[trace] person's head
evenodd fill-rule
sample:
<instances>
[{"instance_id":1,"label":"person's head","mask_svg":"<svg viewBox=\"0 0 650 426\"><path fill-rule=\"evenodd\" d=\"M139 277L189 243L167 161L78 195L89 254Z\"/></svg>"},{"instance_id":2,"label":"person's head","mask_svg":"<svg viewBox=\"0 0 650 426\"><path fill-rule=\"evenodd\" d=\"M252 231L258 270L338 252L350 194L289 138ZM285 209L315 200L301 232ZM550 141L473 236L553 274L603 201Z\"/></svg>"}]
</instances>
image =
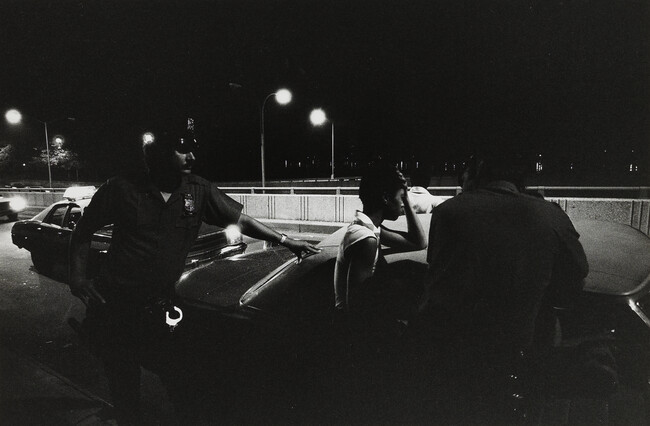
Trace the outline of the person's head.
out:
<instances>
[{"instance_id":1,"label":"person's head","mask_svg":"<svg viewBox=\"0 0 650 426\"><path fill-rule=\"evenodd\" d=\"M459 183L465 191L484 186L491 182L500 181L506 181L512 183L522 192L525 187L525 163L522 155L513 152L503 151L505 152L483 153L475 154L470 157L466 167L459 179Z\"/></svg>"},{"instance_id":2,"label":"person's head","mask_svg":"<svg viewBox=\"0 0 650 426\"><path fill-rule=\"evenodd\" d=\"M411 186L417 186L427 188L429 187L431 180L431 173L429 168L425 166L416 168L411 177Z\"/></svg>"},{"instance_id":3,"label":"person's head","mask_svg":"<svg viewBox=\"0 0 650 426\"><path fill-rule=\"evenodd\" d=\"M403 211L403 204L402 197L406 187L406 182L403 176L396 166L383 161L378 161L369 165L362 177L359 189L359 196L363 204L363 209L368 215L382 210L384 219L392 220L396 219Z\"/></svg>"},{"instance_id":4,"label":"person's head","mask_svg":"<svg viewBox=\"0 0 650 426\"><path fill-rule=\"evenodd\" d=\"M196 159L195 154L198 144L195 136L193 119L185 116L176 118L148 126L142 134L144 159L150 172L160 174L189 174Z\"/></svg>"}]
</instances>

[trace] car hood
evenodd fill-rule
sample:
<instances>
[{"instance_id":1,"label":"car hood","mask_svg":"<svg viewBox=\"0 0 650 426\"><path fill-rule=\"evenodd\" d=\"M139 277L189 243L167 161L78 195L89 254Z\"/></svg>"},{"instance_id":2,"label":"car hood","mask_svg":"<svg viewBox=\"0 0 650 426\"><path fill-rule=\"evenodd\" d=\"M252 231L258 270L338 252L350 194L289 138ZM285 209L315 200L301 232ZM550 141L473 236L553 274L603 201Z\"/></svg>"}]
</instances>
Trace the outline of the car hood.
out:
<instances>
[{"instance_id":1,"label":"car hood","mask_svg":"<svg viewBox=\"0 0 650 426\"><path fill-rule=\"evenodd\" d=\"M650 283L650 238L641 232L627 225L593 220L581 220L574 223L575 228L580 234L580 239L586 254L590 270L585 282L584 290L588 292L619 296L629 295L638 291Z\"/></svg>"},{"instance_id":2,"label":"car hood","mask_svg":"<svg viewBox=\"0 0 650 426\"><path fill-rule=\"evenodd\" d=\"M184 273L176 285L176 294L186 301L203 305L209 305L215 308L225 308L239 305L240 298L251 286L261 280L271 272L292 259L295 255L283 247L275 247L270 249L237 255L208 263L202 266Z\"/></svg>"},{"instance_id":3,"label":"car hood","mask_svg":"<svg viewBox=\"0 0 650 426\"><path fill-rule=\"evenodd\" d=\"M177 286L177 293L185 300L220 308L237 306L241 301L242 305L264 310L279 302L269 295L275 293L287 294L282 291L271 290L270 281L277 283L283 280L270 280L282 270L282 275L293 274L294 269L306 271L333 260L346 228L344 227L322 240L319 246L324 250L319 254L307 259L298 267L286 268L293 256L287 249L277 247L272 249L240 255L212 262L184 274ZM580 220L574 222L589 262L590 272L585 281L584 291L608 295L621 296L639 291L650 283L650 238L627 225L591 220ZM387 262L392 262L407 259L425 264L426 249L418 252L392 254L386 254ZM405 220L401 218L385 224L392 229L405 229ZM418 215L427 233L431 215ZM333 264L327 268L333 269Z\"/></svg>"}]
</instances>

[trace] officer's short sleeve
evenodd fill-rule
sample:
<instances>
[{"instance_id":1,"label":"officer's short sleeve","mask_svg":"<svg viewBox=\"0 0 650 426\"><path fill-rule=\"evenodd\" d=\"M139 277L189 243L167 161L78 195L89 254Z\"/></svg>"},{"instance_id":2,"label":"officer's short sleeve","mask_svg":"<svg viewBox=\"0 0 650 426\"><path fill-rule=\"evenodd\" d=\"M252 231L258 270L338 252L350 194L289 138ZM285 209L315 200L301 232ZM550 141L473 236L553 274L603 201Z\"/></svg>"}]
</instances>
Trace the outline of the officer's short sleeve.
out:
<instances>
[{"instance_id":1,"label":"officer's short sleeve","mask_svg":"<svg viewBox=\"0 0 650 426\"><path fill-rule=\"evenodd\" d=\"M222 227L237 223L240 217L243 206L231 198L227 195L215 185L210 184L208 188L207 205L204 214L203 221L210 224Z\"/></svg>"},{"instance_id":2,"label":"officer's short sleeve","mask_svg":"<svg viewBox=\"0 0 650 426\"><path fill-rule=\"evenodd\" d=\"M115 189L115 185L109 180L101 186L94 194L90 203L85 209L81 218L75 227L73 234L75 239L80 240L90 240L95 232L105 226L115 222L114 217L116 209L113 203Z\"/></svg>"}]
</instances>

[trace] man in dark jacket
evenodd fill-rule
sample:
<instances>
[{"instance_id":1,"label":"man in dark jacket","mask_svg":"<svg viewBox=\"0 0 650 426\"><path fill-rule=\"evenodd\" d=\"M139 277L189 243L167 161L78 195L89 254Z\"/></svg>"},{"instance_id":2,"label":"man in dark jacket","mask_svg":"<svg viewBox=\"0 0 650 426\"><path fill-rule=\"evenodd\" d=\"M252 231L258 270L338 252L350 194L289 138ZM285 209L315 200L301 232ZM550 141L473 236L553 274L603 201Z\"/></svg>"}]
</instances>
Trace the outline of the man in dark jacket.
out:
<instances>
[{"instance_id":1,"label":"man in dark jacket","mask_svg":"<svg viewBox=\"0 0 650 426\"><path fill-rule=\"evenodd\" d=\"M555 323L540 321L553 306L569 304L581 289L588 270L587 260L578 235L571 221L558 205L523 193L523 165L516 156L485 155L473 158L464 176L464 192L437 206L432 213L427 257L431 276L423 308L424 316L451 330L450 337L462 347L470 350L472 360L494 366L500 363L507 366L520 354L539 349L540 340Z\"/></svg>"}]
</instances>

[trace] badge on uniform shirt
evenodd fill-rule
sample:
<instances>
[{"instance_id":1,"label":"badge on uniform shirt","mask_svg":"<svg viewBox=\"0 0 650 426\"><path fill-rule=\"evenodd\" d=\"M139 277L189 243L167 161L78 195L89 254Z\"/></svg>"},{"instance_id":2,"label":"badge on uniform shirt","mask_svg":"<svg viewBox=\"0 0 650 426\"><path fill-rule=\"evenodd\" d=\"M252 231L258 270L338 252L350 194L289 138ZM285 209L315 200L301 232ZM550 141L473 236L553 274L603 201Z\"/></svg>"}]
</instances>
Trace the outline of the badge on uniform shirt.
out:
<instances>
[{"instance_id":1,"label":"badge on uniform shirt","mask_svg":"<svg viewBox=\"0 0 650 426\"><path fill-rule=\"evenodd\" d=\"M192 195L190 194L182 194L184 202L184 211L185 215L190 216L192 216L196 214L196 212L194 200Z\"/></svg>"}]
</instances>

